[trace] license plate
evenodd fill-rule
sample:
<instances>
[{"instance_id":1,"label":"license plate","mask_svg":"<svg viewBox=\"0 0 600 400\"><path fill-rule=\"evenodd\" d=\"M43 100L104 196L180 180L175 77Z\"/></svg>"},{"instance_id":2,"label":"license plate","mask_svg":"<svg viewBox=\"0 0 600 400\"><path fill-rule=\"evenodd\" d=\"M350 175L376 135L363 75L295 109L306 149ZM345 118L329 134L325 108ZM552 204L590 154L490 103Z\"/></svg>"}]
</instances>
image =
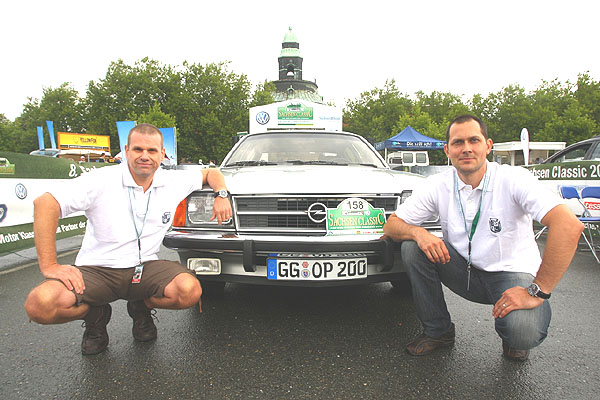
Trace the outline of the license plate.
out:
<instances>
[{"instance_id":1,"label":"license plate","mask_svg":"<svg viewBox=\"0 0 600 400\"><path fill-rule=\"evenodd\" d=\"M286 258L271 258L267 259L267 277L271 280L335 280L358 279L367 277L367 259L363 257L359 258Z\"/></svg>"}]
</instances>

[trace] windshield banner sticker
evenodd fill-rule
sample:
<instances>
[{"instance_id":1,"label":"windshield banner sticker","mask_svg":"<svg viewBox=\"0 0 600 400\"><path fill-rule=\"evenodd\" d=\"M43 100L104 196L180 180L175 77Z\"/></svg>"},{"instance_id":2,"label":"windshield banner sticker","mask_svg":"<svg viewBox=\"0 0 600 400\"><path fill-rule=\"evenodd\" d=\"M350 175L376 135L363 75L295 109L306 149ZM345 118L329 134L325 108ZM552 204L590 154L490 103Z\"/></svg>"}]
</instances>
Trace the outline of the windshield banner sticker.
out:
<instances>
[{"instance_id":1,"label":"windshield banner sticker","mask_svg":"<svg viewBox=\"0 0 600 400\"><path fill-rule=\"evenodd\" d=\"M371 234L376 234L383 233L383 226L386 221L384 209L378 208L374 208L365 200L358 198L348 198L341 202L337 208L327 209L327 215L326 219L327 229L327 235Z\"/></svg>"}]
</instances>

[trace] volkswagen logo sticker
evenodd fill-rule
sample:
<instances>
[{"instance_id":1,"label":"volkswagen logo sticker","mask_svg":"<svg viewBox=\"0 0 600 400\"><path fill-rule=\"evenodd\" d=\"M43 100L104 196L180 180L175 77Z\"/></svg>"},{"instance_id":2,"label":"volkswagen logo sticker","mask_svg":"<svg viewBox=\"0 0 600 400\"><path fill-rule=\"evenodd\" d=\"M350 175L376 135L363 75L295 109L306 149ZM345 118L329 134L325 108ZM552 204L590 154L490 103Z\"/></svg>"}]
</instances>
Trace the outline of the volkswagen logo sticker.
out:
<instances>
[{"instance_id":1,"label":"volkswagen logo sticker","mask_svg":"<svg viewBox=\"0 0 600 400\"><path fill-rule=\"evenodd\" d=\"M16 185L15 189L15 193L18 198L22 200L26 198L27 196L27 190L23 184L20 183Z\"/></svg>"},{"instance_id":2,"label":"volkswagen logo sticker","mask_svg":"<svg viewBox=\"0 0 600 400\"><path fill-rule=\"evenodd\" d=\"M264 125L268 123L270 121L270 117L268 113L264 111L260 111L256 116L256 120L260 125Z\"/></svg>"},{"instance_id":3,"label":"volkswagen logo sticker","mask_svg":"<svg viewBox=\"0 0 600 400\"><path fill-rule=\"evenodd\" d=\"M310 205L307 211L308 217L312 222L317 223L321 223L325 221L327 214L327 207L322 203L317 202Z\"/></svg>"}]
</instances>

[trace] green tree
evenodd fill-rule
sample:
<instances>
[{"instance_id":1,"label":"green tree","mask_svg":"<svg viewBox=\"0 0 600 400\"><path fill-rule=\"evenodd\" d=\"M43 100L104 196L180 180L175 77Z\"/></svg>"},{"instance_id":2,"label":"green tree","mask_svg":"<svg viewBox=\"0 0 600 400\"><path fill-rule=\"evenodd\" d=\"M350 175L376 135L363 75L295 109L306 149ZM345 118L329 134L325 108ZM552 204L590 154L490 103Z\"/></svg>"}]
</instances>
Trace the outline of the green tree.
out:
<instances>
[{"instance_id":1,"label":"green tree","mask_svg":"<svg viewBox=\"0 0 600 400\"><path fill-rule=\"evenodd\" d=\"M18 133L17 143L16 144L18 151L26 153L38 148L37 131L36 126L43 126L45 136L44 140L46 147L50 147L50 139L47 132L46 121L49 120L54 122L54 127L55 135L59 132L85 132L85 127L82 104L81 100L77 91L71 87L69 83L63 83L59 88L44 88L41 100L30 98L21 115L15 119L14 125Z\"/></svg>"},{"instance_id":2,"label":"green tree","mask_svg":"<svg viewBox=\"0 0 600 400\"><path fill-rule=\"evenodd\" d=\"M180 75L170 66L165 66L154 60L143 58L131 66L126 64L121 60L110 63L105 78L97 82L91 81L88 86L85 102L88 132L96 134L111 135L111 143L119 143L116 125L116 121L127 120L129 115L143 115L157 103L165 113L174 114L166 105L179 95L181 86Z\"/></svg>"},{"instance_id":3,"label":"green tree","mask_svg":"<svg viewBox=\"0 0 600 400\"><path fill-rule=\"evenodd\" d=\"M375 142L382 141L388 138L395 133L394 128L397 122L399 115L410 113L413 104L407 95L400 93L397 88L394 80L386 81L384 88L376 88L370 91L363 92L358 99L348 101L343 112L344 129L361 135Z\"/></svg>"},{"instance_id":4,"label":"green tree","mask_svg":"<svg viewBox=\"0 0 600 400\"><path fill-rule=\"evenodd\" d=\"M128 120L136 121L138 124L143 123L149 123L159 128L176 127L176 118L169 114L163 112L159 103L155 103L154 105L147 110L147 112L139 114L133 113L128 114Z\"/></svg>"}]
</instances>

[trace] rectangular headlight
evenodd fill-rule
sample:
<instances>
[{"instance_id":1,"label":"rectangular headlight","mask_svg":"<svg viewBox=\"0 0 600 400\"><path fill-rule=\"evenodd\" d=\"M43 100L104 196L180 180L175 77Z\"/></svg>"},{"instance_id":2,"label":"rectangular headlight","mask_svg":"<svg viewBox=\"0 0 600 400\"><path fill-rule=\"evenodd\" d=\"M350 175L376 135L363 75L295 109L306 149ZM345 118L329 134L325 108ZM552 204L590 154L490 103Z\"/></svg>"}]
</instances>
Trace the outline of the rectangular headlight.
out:
<instances>
[{"instance_id":1,"label":"rectangular headlight","mask_svg":"<svg viewBox=\"0 0 600 400\"><path fill-rule=\"evenodd\" d=\"M217 218L210 222L213 212L213 207L215 198L213 192L203 192L194 194L187 199L187 216L189 221L193 224L218 225ZM233 220L228 221L223 223L223 226L231 226Z\"/></svg>"},{"instance_id":2,"label":"rectangular headlight","mask_svg":"<svg viewBox=\"0 0 600 400\"><path fill-rule=\"evenodd\" d=\"M219 259L203 258L190 258L187 262L187 267L192 270L199 275L219 275L221 272L221 262Z\"/></svg>"}]
</instances>

